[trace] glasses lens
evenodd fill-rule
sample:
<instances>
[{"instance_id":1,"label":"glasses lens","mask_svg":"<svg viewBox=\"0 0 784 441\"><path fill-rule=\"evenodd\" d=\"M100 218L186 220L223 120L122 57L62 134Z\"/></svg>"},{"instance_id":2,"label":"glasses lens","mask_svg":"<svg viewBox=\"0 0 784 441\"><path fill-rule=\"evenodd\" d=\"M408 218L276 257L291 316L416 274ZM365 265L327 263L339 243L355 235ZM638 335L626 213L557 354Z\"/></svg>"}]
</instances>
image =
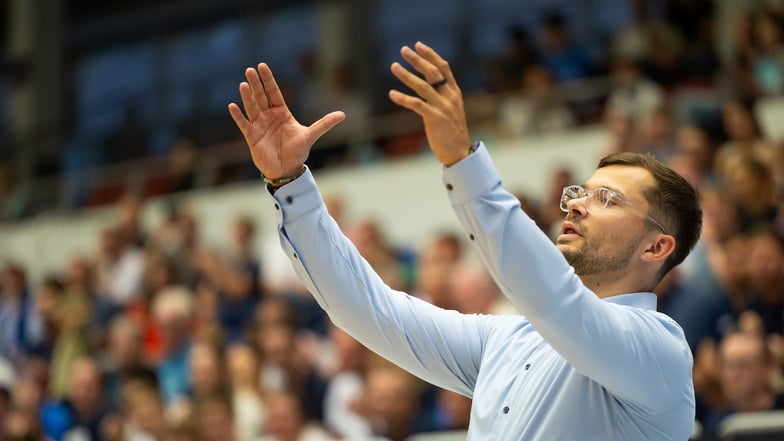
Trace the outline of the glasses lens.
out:
<instances>
[{"instance_id":1,"label":"glasses lens","mask_svg":"<svg viewBox=\"0 0 784 441\"><path fill-rule=\"evenodd\" d=\"M560 207L563 212L568 212L568 202L574 199L581 197L582 188L578 186L567 186L569 187L564 187L560 203Z\"/></svg>"},{"instance_id":2,"label":"glasses lens","mask_svg":"<svg viewBox=\"0 0 784 441\"><path fill-rule=\"evenodd\" d=\"M591 208L597 209L598 208L606 208L612 201L614 194L610 191L604 188L600 187L593 191L589 200L590 205L591 203Z\"/></svg>"}]
</instances>

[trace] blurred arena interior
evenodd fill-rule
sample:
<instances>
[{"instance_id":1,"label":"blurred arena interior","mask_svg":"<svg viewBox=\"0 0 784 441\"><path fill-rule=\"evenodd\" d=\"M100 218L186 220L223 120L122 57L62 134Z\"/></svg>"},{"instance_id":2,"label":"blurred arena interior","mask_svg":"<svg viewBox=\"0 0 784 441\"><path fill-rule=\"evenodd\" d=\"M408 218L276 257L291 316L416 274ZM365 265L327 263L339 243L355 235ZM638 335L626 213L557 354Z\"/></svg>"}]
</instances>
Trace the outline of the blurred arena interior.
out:
<instances>
[{"instance_id":1,"label":"blurred arena interior","mask_svg":"<svg viewBox=\"0 0 784 441\"><path fill-rule=\"evenodd\" d=\"M558 207L561 187L586 180L602 156L617 151L650 152L689 179L701 192L706 225L696 250L657 289L659 309L682 325L693 352L697 413L692 440L784 440L784 142L784 0L336 0L332 1L174 0L3 0L0 4L0 248L0 440L297 440L366 439L412 441L464 439L471 400L423 383L385 362L333 327L296 278L277 245L276 218L226 105L239 99L237 88L245 68L264 60L272 67L296 118L308 124L330 110L344 110L349 118L316 145L309 159L334 218L388 284L443 307L469 313L501 313L509 307L467 247L440 185L440 166L429 153L420 120L389 102L386 91L399 86L388 70L403 45L425 41L448 59L464 94L472 137L486 141L508 187L546 234L555 235L563 216Z\"/></svg>"}]
</instances>

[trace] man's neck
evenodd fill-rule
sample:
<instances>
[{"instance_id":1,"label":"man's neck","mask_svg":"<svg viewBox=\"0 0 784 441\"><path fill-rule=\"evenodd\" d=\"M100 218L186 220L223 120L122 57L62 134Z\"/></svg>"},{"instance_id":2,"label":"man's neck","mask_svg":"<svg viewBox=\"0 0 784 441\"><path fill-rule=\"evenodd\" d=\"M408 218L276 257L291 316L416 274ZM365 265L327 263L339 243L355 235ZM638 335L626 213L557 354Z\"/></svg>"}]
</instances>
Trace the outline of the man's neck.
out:
<instances>
[{"instance_id":1,"label":"man's neck","mask_svg":"<svg viewBox=\"0 0 784 441\"><path fill-rule=\"evenodd\" d=\"M644 282L632 272L628 270L624 270L618 272L580 276L583 284L600 298L606 298L618 295L639 292L651 292L653 288L649 284Z\"/></svg>"}]
</instances>

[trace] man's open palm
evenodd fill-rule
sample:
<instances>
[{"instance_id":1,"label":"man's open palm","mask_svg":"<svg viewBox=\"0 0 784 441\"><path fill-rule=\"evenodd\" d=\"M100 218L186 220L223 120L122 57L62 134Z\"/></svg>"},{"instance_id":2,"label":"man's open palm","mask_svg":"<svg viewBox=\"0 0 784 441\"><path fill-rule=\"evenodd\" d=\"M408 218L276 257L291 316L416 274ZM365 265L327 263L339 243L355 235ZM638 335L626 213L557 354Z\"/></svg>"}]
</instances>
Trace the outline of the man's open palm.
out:
<instances>
[{"instance_id":1,"label":"man's open palm","mask_svg":"<svg viewBox=\"0 0 784 441\"><path fill-rule=\"evenodd\" d=\"M269 67L264 63L259 63L257 70L248 67L245 72L247 81L240 84L239 89L245 113L234 103L229 104L229 112L242 133L249 147L254 164L267 178L274 179L296 175L300 171L308 156L311 148L317 140L345 118L345 113L338 111L329 113L308 127L302 125L292 115L275 80Z\"/></svg>"}]
</instances>

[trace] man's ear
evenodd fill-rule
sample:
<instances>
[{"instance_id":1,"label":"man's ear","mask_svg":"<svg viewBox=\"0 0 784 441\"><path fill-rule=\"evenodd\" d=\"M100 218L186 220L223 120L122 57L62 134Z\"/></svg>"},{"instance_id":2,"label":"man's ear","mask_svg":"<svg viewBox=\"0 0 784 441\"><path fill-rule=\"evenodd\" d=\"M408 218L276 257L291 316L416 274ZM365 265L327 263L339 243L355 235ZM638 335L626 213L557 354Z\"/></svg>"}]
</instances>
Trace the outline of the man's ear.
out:
<instances>
[{"instance_id":1,"label":"man's ear","mask_svg":"<svg viewBox=\"0 0 784 441\"><path fill-rule=\"evenodd\" d=\"M650 261L652 262L665 260L668 256L674 252L675 248L676 242L674 237L663 233L658 233L648 245L644 251L641 257L644 261Z\"/></svg>"}]
</instances>

